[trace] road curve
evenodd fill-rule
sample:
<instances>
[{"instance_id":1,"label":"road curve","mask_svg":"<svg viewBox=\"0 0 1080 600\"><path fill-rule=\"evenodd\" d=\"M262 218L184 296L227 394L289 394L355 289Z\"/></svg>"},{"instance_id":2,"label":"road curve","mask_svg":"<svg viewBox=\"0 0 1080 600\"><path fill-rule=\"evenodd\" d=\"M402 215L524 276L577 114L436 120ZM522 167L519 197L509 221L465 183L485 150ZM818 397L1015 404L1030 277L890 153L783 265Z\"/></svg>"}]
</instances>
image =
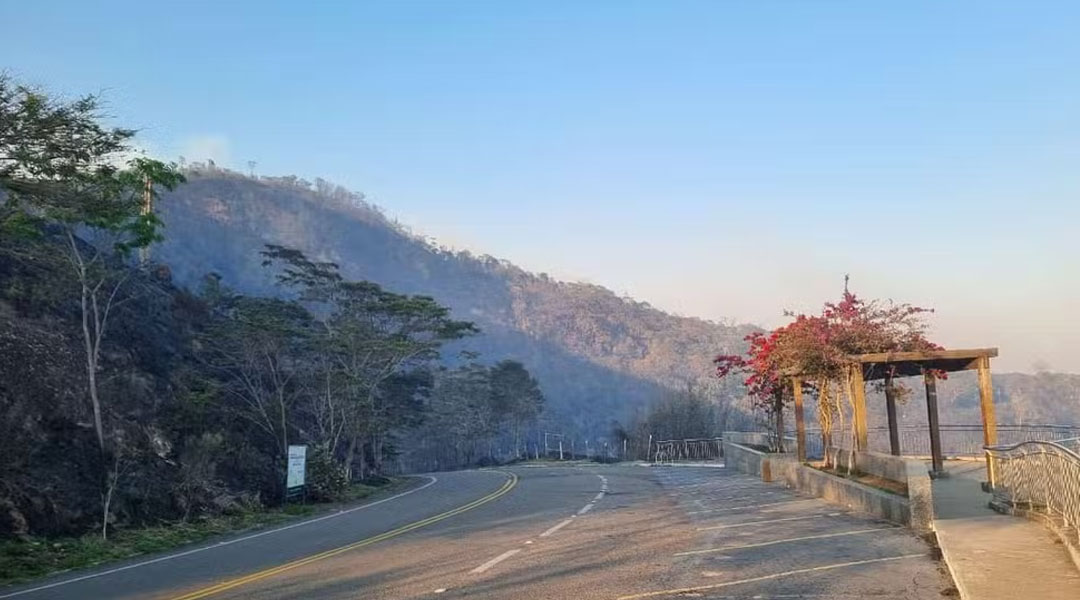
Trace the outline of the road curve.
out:
<instances>
[{"instance_id":1,"label":"road curve","mask_svg":"<svg viewBox=\"0 0 1080 600\"><path fill-rule=\"evenodd\" d=\"M404 492L342 511L269 530L245 534L155 557L143 557L91 570L65 574L23 586L0 590L0 599L49 600L180 598L192 600L221 594L195 595L200 591L247 576L357 545L376 545L398 535L454 519L485 504L496 502L513 488L517 475L499 471L462 471L423 476L419 485Z\"/></svg>"},{"instance_id":2,"label":"road curve","mask_svg":"<svg viewBox=\"0 0 1080 600\"><path fill-rule=\"evenodd\" d=\"M786 598L808 596L827 598L938 598L951 590L926 544L902 528L721 468L656 468L570 464L561 466L522 466L498 470L440 473L411 492L332 517L233 539L169 556L59 578L46 587L0 590L0 599L209 600L421 600L503 600L520 598L561 600L664 599L686 597Z\"/></svg>"}]
</instances>

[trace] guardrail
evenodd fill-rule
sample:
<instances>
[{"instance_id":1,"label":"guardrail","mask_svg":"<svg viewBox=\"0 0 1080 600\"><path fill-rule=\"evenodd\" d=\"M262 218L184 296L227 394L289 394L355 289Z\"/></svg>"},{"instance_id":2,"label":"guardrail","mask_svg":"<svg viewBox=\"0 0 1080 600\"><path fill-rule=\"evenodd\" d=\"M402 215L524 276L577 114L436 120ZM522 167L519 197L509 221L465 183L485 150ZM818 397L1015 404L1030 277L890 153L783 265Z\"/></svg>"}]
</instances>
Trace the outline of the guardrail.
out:
<instances>
[{"instance_id":1,"label":"guardrail","mask_svg":"<svg viewBox=\"0 0 1080 600\"><path fill-rule=\"evenodd\" d=\"M668 440L653 442L654 447L650 449L650 458L653 463L659 464L681 462L716 462L721 460L723 456L722 437L712 438L676 440Z\"/></svg>"},{"instance_id":2,"label":"guardrail","mask_svg":"<svg viewBox=\"0 0 1080 600\"><path fill-rule=\"evenodd\" d=\"M1080 440L1080 425L1010 425L997 425L999 447L1030 441L1041 441L1058 442L1075 438ZM958 458L981 458L984 452L983 430L981 424L942 424L941 428L943 456ZM926 425L899 427L901 456L930 456L929 432ZM869 450L886 454L890 452L889 430L884 427L873 427L868 429ZM808 429L806 433L807 439L807 453L809 458L821 458L823 454L819 429ZM833 431L833 446L850 449L851 431ZM795 431L787 431L784 436L790 444L794 439Z\"/></svg>"},{"instance_id":3,"label":"guardrail","mask_svg":"<svg viewBox=\"0 0 1080 600\"><path fill-rule=\"evenodd\" d=\"M1056 441L1027 441L1009 445L999 445L985 448L991 487L996 500L1005 501L1013 506L1043 513L1058 521L1080 544L1080 445L1080 437Z\"/></svg>"}]
</instances>

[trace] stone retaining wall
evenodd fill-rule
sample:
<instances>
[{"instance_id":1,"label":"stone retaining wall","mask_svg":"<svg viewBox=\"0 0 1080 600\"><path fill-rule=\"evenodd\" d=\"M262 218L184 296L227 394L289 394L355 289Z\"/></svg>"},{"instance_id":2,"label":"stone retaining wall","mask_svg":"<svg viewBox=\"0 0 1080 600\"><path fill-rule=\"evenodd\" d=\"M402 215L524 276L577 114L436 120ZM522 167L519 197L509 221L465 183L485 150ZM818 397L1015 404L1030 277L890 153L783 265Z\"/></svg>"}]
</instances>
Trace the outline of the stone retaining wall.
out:
<instances>
[{"instance_id":1,"label":"stone retaining wall","mask_svg":"<svg viewBox=\"0 0 1080 600\"><path fill-rule=\"evenodd\" d=\"M910 496L906 497L873 488L855 481L826 473L798 462L794 455L764 453L737 443L725 432L724 439L725 466L762 478L764 482L778 481L800 492L810 495L891 521L908 526L917 531L929 531L933 521L933 508L928 469L922 462L873 453L858 453L856 463L863 471L907 484Z\"/></svg>"}]
</instances>

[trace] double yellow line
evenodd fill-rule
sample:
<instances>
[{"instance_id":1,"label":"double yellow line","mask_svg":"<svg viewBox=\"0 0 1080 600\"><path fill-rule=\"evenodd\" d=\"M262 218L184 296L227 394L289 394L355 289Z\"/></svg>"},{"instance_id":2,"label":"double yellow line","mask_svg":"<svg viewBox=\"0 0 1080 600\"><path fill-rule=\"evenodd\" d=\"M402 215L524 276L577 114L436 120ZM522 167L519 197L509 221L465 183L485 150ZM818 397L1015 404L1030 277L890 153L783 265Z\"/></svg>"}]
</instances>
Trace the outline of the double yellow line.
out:
<instances>
[{"instance_id":1,"label":"double yellow line","mask_svg":"<svg viewBox=\"0 0 1080 600\"><path fill-rule=\"evenodd\" d=\"M396 529L346 545L227 581L173 598L172 600L195 600L204 598L257 581L334 556L383 541L452 517L492 501L506 494L517 484L518 476L513 473L505 472L508 477L507 481L495 492L464 505L431 517L405 525Z\"/></svg>"}]
</instances>

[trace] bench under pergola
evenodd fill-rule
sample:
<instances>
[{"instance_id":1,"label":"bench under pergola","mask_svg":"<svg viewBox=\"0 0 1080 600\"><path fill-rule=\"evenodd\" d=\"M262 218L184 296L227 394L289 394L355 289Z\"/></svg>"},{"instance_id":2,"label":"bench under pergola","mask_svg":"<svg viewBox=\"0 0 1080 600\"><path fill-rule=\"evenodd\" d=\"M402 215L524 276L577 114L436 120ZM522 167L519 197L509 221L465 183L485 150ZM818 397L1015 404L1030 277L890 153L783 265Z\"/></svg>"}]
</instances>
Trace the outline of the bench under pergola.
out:
<instances>
[{"instance_id":1,"label":"bench under pergola","mask_svg":"<svg viewBox=\"0 0 1080 600\"><path fill-rule=\"evenodd\" d=\"M997 443L997 433L989 359L999 356L997 348L978 349L879 353L847 356L847 379L853 383L851 391L854 407L855 449L864 451L868 450L868 436L865 393L865 382L886 379L885 391L891 454L899 456L901 453L895 391L890 381L894 378L922 375L925 384L933 475L940 475L944 473L935 372L977 371L984 442L988 447ZM806 436L802 392L802 377L795 374L792 378L794 394L798 459L806 461Z\"/></svg>"}]
</instances>

